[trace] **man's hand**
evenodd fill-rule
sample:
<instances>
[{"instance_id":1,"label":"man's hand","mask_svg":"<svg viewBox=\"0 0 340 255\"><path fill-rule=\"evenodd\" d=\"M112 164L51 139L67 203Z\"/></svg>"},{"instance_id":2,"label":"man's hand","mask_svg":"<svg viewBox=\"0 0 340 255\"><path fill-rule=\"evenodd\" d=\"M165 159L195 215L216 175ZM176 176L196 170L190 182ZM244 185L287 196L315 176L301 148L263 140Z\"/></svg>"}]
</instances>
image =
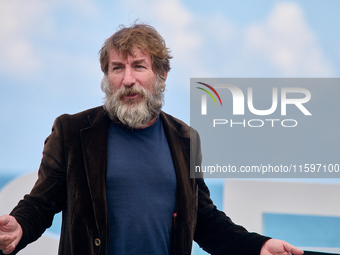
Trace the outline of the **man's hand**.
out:
<instances>
[{"instance_id":1,"label":"man's hand","mask_svg":"<svg viewBox=\"0 0 340 255\"><path fill-rule=\"evenodd\" d=\"M2 250L4 254L9 254L13 252L18 244L22 237L23 233L22 229L20 225L14 217L9 215L4 215L0 217L0 250Z\"/></svg>"},{"instance_id":2,"label":"man's hand","mask_svg":"<svg viewBox=\"0 0 340 255\"><path fill-rule=\"evenodd\" d=\"M275 239L268 239L270 240L266 241L262 247L260 254L261 255L288 255L292 254L297 255L302 255L304 252L298 248L293 246L288 243L287 242Z\"/></svg>"}]
</instances>

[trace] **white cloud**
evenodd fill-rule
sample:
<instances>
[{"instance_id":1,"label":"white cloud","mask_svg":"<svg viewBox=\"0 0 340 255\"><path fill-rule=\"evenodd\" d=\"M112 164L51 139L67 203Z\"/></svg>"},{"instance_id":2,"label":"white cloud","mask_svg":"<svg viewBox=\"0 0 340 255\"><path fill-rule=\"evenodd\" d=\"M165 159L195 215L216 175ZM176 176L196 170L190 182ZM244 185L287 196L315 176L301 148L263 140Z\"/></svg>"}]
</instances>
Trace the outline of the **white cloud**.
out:
<instances>
[{"instance_id":1,"label":"white cloud","mask_svg":"<svg viewBox=\"0 0 340 255\"><path fill-rule=\"evenodd\" d=\"M167 0L163 1L153 0L142 1L138 0L131 0L126 2L126 9L128 10L143 22L147 22L155 27L165 39L167 45L171 50L174 57L172 61L173 65L179 73L182 73L183 78L187 79L188 74L192 76L196 75L200 76L208 75L207 69L205 69L199 56L201 50L202 50L204 38L197 28L197 17L191 12L184 5L180 0Z\"/></svg>"},{"instance_id":2,"label":"white cloud","mask_svg":"<svg viewBox=\"0 0 340 255\"><path fill-rule=\"evenodd\" d=\"M216 14L203 20L203 24L200 25L204 28L206 33L210 33L214 41L215 40L216 40L223 45L224 44L228 42L234 37L236 32L235 25L231 22L226 19L226 17L220 14Z\"/></svg>"},{"instance_id":3,"label":"white cloud","mask_svg":"<svg viewBox=\"0 0 340 255\"><path fill-rule=\"evenodd\" d=\"M180 77L180 79L188 81L190 77L214 77L224 75L223 67L226 61L228 61L230 51L239 31L237 31L235 24L229 20L223 13L223 10L217 10L212 13L200 13L193 10L185 5L185 1L177 0L128 0L125 8L129 11L129 17L133 16L154 26L164 37L174 56L172 63L173 67L177 70L176 77Z\"/></svg>"},{"instance_id":4,"label":"white cloud","mask_svg":"<svg viewBox=\"0 0 340 255\"><path fill-rule=\"evenodd\" d=\"M38 69L41 63L37 56L36 56L34 47L29 38L30 35L39 21L46 11L46 7L42 1L28 1L13 0L9 1L0 1L0 60L0 69L7 72L11 72L26 73L34 71Z\"/></svg>"},{"instance_id":5,"label":"white cloud","mask_svg":"<svg viewBox=\"0 0 340 255\"><path fill-rule=\"evenodd\" d=\"M272 65L284 76L296 76L327 77L332 76L333 72L332 68L323 55L322 51L319 46L316 38L313 32L307 24L300 6L295 3L280 3L275 5L272 11L263 24L252 24L245 30L247 49L251 52L266 59Z\"/></svg>"},{"instance_id":6,"label":"white cloud","mask_svg":"<svg viewBox=\"0 0 340 255\"><path fill-rule=\"evenodd\" d=\"M61 1L53 0L49 1L39 0L0 0L0 71L13 74L20 73L20 75L29 75L33 76L38 73L47 61L41 54L42 48L36 44L35 40L40 40L39 36L51 36L55 35L55 25L57 22L54 11L64 8L69 9L77 15L82 15L86 17L94 17L98 11L95 5L89 0L77 0ZM50 49L48 44L43 46Z\"/></svg>"},{"instance_id":7,"label":"white cloud","mask_svg":"<svg viewBox=\"0 0 340 255\"><path fill-rule=\"evenodd\" d=\"M150 6L153 6L155 18L159 21L165 32L166 31L169 43L179 56L183 56L183 54L190 53L196 51L201 47L201 43L202 39L199 34L190 29L194 23L194 16L177 0L172 1L157 1Z\"/></svg>"}]
</instances>

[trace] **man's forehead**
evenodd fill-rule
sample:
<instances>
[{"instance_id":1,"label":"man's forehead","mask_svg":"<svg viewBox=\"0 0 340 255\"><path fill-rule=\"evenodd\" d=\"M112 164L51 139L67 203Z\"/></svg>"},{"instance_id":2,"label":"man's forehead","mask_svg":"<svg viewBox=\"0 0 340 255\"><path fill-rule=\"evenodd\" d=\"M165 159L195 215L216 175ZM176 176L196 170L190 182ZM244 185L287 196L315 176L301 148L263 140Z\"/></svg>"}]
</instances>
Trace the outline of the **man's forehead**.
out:
<instances>
[{"instance_id":1,"label":"man's forehead","mask_svg":"<svg viewBox=\"0 0 340 255\"><path fill-rule=\"evenodd\" d=\"M151 60L151 56L149 52L145 50L142 50L134 46L131 51L131 54L128 52L124 54L123 52L119 51L115 48L110 49L109 52L109 62L113 62L122 61L128 59L132 59L140 61L146 60L145 61Z\"/></svg>"}]
</instances>

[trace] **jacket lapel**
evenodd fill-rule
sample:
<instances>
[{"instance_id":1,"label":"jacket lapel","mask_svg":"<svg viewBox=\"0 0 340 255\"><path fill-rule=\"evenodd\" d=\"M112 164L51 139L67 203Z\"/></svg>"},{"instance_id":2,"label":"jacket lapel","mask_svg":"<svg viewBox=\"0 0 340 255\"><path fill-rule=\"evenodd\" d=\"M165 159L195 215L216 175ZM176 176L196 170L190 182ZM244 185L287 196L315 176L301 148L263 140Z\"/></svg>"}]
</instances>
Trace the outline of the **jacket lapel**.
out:
<instances>
[{"instance_id":1,"label":"jacket lapel","mask_svg":"<svg viewBox=\"0 0 340 255\"><path fill-rule=\"evenodd\" d=\"M194 233L194 228L197 205L196 184L194 178L190 178L190 128L185 124L162 112L160 116L162 118L164 125L163 125L165 133L167 137L175 168L177 181L176 216L176 227L174 224L173 233L173 254L183 254L190 251Z\"/></svg>"},{"instance_id":2,"label":"jacket lapel","mask_svg":"<svg viewBox=\"0 0 340 255\"><path fill-rule=\"evenodd\" d=\"M106 198L106 175L108 131L110 120L102 107L89 115L88 117L89 127L81 130L81 140L86 174L91 197L98 231L108 224Z\"/></svg>"},{"instance_id":3,"label":"jacket lapel","mask_svg":"<svg viewBox=\"0 0 340 255\"><path fill-rule=\"evenodd\" d=\"M189 176L190 149L190 139L187 133L183 135L182 124L176 121L170 116L162 112L160 116L164 124L164 129L168 142L174 163L176 172L176 174L181 176L185 178Z\"/></svg>"},{"instance_id":4,"label":"jacket lapel","mask_svg":"<svg viewBox=\"0 0 340 255\"><path fill-rule=\"evenodd\" d=\"M165 131L175 167L177 183L177 213L178 217L187 217L192 214L190 206L193 202L190 200L194 187L194 179L190 179L190 133L188 125L184 127L181 123L177 122L174 118L162 112L161 115L164 125L164 131Z\"/></svg>"}]
</instances>

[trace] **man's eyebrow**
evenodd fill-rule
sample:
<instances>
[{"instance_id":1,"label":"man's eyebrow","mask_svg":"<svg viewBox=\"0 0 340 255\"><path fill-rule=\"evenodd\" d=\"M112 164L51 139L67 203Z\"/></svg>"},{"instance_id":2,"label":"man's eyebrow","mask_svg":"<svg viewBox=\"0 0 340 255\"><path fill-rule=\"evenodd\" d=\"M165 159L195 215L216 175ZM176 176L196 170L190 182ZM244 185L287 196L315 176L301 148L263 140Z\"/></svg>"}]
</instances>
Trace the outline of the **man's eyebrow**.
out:
<instances>
[{"instance_id":1,"label":"man's eyebrow","mask_svg":"<svg viewBox=\"0 0 340 255\"><path fill-rule=\"evenodd\" d=\"M122 65L122 62L117 61L113 61L109 63L112 65Z\"/></svg>"},{"instance_id":2,"label":"man's eyebrow","mask_svg":"<svg viewBox=\"0 0 340 255\"><path fill-rule=\"evenodd\" d=\"M133 64L141 64L146 63L146 60L144 59L138 59L134 61L133 60Z\"/></svg>"}]
</instances>

